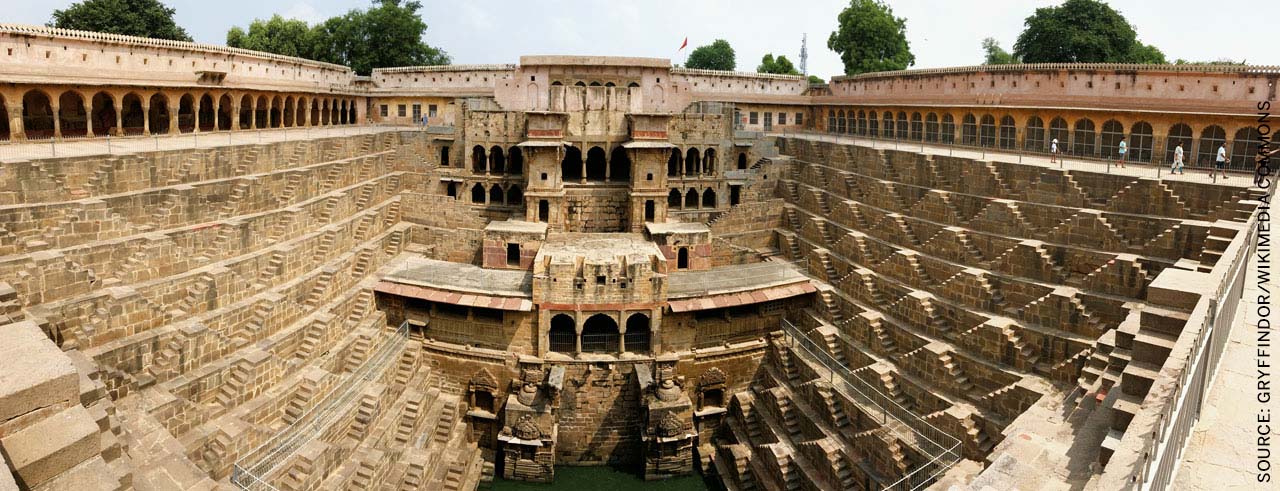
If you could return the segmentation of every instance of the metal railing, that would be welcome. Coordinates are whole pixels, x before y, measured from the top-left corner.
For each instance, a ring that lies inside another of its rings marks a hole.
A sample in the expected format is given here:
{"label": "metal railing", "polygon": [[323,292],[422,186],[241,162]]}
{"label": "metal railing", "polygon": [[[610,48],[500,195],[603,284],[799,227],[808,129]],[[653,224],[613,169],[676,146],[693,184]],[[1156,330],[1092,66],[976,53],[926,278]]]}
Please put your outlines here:
{"label": "metal railing", "polygon": [[212,148],[226,146],[273,143],[287,141],[372,134],[400,130],[420,130],[411,126],[345,125],[337,126],[249,129],[231,131],[223,130],[211,132],[122,136],[88,136],[55,138],[30,138],[20,141],[0,141],[0,162],[101,155],[119,155],[158,151]]}
{"label": "metal railing", "polygon": [[[928,461],[921,463],[886,488],[912,490],[923,488],[934,482],[936,478],[961,459],[961,441],[957,438],[931,424],[909,409],[902,406],[894,400],[854,374],[789,320],[783,319],[782,325],[788,344],[793,350],[797,347],[811,359],[829,371],[827,378],[832,387],[851,401],[862,406],[866,412],[874,417],[878,413],[880,424],[925,455],[931,457]],[[902,431],[904,425],[909,432]]]}
{"label": "metal railing", "polygon": [[1248,265],[1257,245],[1255,239],[1259,222],[1256,213],[1244,228],[1239,231],[1235,242],[1240,241],[1233,255],[1220,258],[1216,264],[1228,266],[1227,272],[1210,296],[1204,300],[1209,304],[1203,322],[1203,327],[1197,334],[1185,368],[1178,376],[1176,400],[1163,407],[1155,429],[1155,436],[1146,442],[1143,454],[1149,456],[1141,468],[1141,479],[1139,487],[1143,491],[1168,489],[1172,484],[1176,468],[1191,432],[1200,417],[1205,400],[1232,329],[1239,323],[1236,318],[1248,274]]}
{"label": "metal railing", "polygon": [[367,383],[381,376],[388,365],[398,358],[407,340],[409,321],[405,321],[383,341],[382,345],[362,363],[360,367],[349,376],[334,386],[321,401],[302,414],[294,423],[283,428],[264,443],[250,452],[233,466],[230,482],[241,489],[248,490],[277,491],[276,487],[269,483],[270,476],[303,445],[320,437],[322,433],[351,408],[351,404],[359,395]]}
{"label": "metal railing", "polygon": [[[1127,174],[1146,174],[1159,178],[1170,175],[1174,150],[1179,143],[1183,143],[1183,171],[1196,170],[1204,180],[1217,181],[1209,172],[1215,165],[1217,147],[1226,142],[1228,162],[1224,169],[1234,174],[1253,172],[1253,158],[1262,140],[1237,141],[1231,138],[1201,138],[1197,136],[1166,137],[1162,136],[1093,132],[1090,142],[1078,142],[1075,129],[1066,129],[1059,139],[1058,152],[1051,152],[1051,141],[1058,129],[1040,128],[1044,138],[1006,140],[997,126],[994,134],[982,128],[965,133],[964,125],[957,123],[950,134],[912,128],[905,132],[894,131],[892,136],[885,136],[880,130],[863,134],[854,129],[825,131],[785,129],[769,133],[785,137],[794,137],[839,143],[841,139],[866,144],[874,148],[891,149],[1013,163],[1024,163],[1024,157],[1053,160],[1050,164],[1063,168],[1077,168],[1081,165],[1088,165],[1083,170],[1112,172],[1119,166],[1118,144],[1120,135],[1127,136],[1128,157],[1123,161]],[[1026,127],[1016,128],[1017,133],[1025,133]]]}

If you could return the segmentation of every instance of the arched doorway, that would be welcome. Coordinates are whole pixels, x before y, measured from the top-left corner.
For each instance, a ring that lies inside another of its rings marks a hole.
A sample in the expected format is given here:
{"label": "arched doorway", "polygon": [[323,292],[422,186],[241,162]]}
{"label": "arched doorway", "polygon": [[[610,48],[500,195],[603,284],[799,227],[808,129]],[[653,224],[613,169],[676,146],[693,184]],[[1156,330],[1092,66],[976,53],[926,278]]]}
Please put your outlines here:
{"label": "arched doorway", "polygon": [[697,208],[699,196],[698,192],[694,189],[689,189],[686,194],[685,199],[685,209],[693,209]]}
{"label": "arched doorway", "polygon": [[671,189],[668,196],[668,209],[677,209],[681,208],[681,204],[682,196],[681,192],[677,189]]}
{"label": "arched doorway", "polygon": [[28,139],[37,139],[52,138],[54,134],[54,116],[50,98],[43,90],[33,89],[23,94],[23,128]]}
{"label": "arched doorway", "polygon": [[113,97],[104,92],[98,92],[92,97],[91,101],[93,124],[95,133],[101,135],[117,134],[118,116]]}
{"label": "arched doorway", "polygon": [[919,141],[923,140],[923,127],[922,116],[918,111],[911,114],[910,139],[915,141]]}
{"label": "arched doorway", "polygon": [[12,137],[10,129],[10,124],[7,109],[7,102],[1,94],[0,96],[0,140],[5,141],[10,140]]}
{"label": "arched doorway", "polygon": [[1261,143],[1260,134],[1255,126],[1248,126],[1238,129],[1233,137],[1232,144],[1229,154],[1229,167],[1233,169],[1242,170],[1251,170],[1255,168],[1257,164],[1257,154]]}
{"label": "arched doorway", "polygon": [[999,134],[999,147],[1003,149],[1014,149],[1016,146],[1016,124],[1012,116],[1006,115],[1000,119]]}
{"label": "arched doorway", "polygon": [[505,154],[502,147],[495,145],[489,151],[489,171],[492,173],[501,173],[505,172],[506,166],[506,161]]}
{"label": "arched doorway", "polygon": [[125,95],[122,101],[122,129],[124,134],[143,134],[146,117],[142,106],[141,97],[133,92]]}
{"label": "arched doorway", "polygon": [[689,257],[688,248],[684,247],[680,247],[677,252],[677,269],[687,269],[689,266]]}
{"label": "arched doorway", "polygon": [[310,117],[308,126],[317,126],[321,125],[322,117],[321,102],[315,99],[309,99],[310,111]]}
{"label": "arched doorway", "polygon": [[925,130],[924,137],[925,141],[934,142],[938,141],[939,137],[939,126],[937,114],[931,112],[926,115]]}
{"label": "arched doorway", "polygon": [[896,138],[902,140],[908,139],[909,133],[909,127],[906,113],[899,111],[896,126]]}
{"label": "arched doorway", "polygon": [[609,163],[609,180],[616,182],[629,182],[631,179],[631,162],[627,152],[623,147],[619,146],[614,148],[610,156]]}
{"label": "arched doorway", "polygon": [[1097,156],[1095,125],[1090,119],[1085,118],[1077,121],[1075,125],[1074,140],[1073,139],[1072,151],[1075,155],[1082,156]]}
{"label": "arched doorway", "polygon": [[253,119],[253,100],[252,96],[246,94],[241,99],[239,115],[239,127],[242,129],[252,129]]}
{"label": "arched doorway", "polygon": [[714,174],[716,171],[716,152],[714,148],[709,148],[705,150],[703,157],[703,174],[710,175]]}
{"label": "arched doorway", "polygon": [[1050,122],[1047,147],[1052,145],[1053,141],[1057,139],[1059,152],[1066,153],[1069,149],[1069,133],[1067,121],[1061,117],[1056,117]]}
{"label": "arched doorway", "polygon": [[1222,127],[1215,125],[1211,125],[1202,130],[1198,147],[1197,158],[1196,163],[1204,166],[1212,166],[1216,161],[1216,157],[1219,147],[1225,143],[1226,132]]}
{"label": "arched doorway", "polygon": [[294,116],[296,112],[294,106],[294,100],[293,96],[289,96],[284,99],[283,105],[282,120],[281,126],[286,128],[294,126]]}
{"label": "arched doorway", "polygon": [[955,144],[955,135],[956,131],[955,127],[954,118],[951,114],[944,114],[942,118],[940,138],[941,142],[945,144]]}
{"label": "arched doorway", "polygon": [[1167,136],[1164,161],[1171,163],[1177,146],[1181,144],[1183,148],[1184,156],[1184,163],[1194,165],[1193,150],[1192,146],[1193,138],[1193,132],[1190,126],[1184,123],[1178,123],[1171,127]]}
{"label": "arched doorway", "polygon": [[1031,151],[1043,151],[1047,148],[1045,142],[1045,130],[1043,120],[1037,116],[1031,116],[1027,122],[1024,139],[1024,149]]}
{"label": "arched doorway", "polygon": [[549,351],[565,353],[573,353],[577,351],[576,340],[575,320],[567,314],[558,314],[552,317],[548,334],[549,342]]}
{"label": "arched doorway", "polygon": [[668,176],[671,177],[676,177],[680,175],[681,157],[681,152],[676,148],[672,148],[667,164]]}
{"label": "arched doorway", "polygon": [[255,107],[254,118],[254,126],[258,129],[269,127],[269,102],[265,95],[260,95],[257,100]]}
{"label": "arched doorway", "polygon": [[210,131],[215,129],[217,124],[213,98],[209,94],[205,94],[200,98],[199,109],[197,116],[197,127],[202,131]]}
{"label": "arched doorway", "polygon": [[1101,155],[1106,158],[1118,158],[1118,147],[1121,140],[1125,137],[1123,125],[1114,119],[1104,122],[1102,127],[1101,140]]}
{"label": "arched doorway", "polygon": [[511,206],[518,206],[523,204],[523,196],[521,187],[518,185],[514,185],[508,190],[507,199],[507,204]]}
{"label": "arched doorway", "polygon": [[702,199],[702,208],[716,208],[717,206],[716,194],[713,189],[708,188],[703,192]]}
{"label": "arched doorway", "polygon": [[168,133],[169,129],[171,115],[170,110],[167,104],[168,100],[162,93],[156,93],[151,96],[150,101],[150,107],[148,111],[148,115],[151,134],[163,134]]}
{"label": "arched doorway", "polygon": [[737,159],[737,169],[747,169],[747,158],[745,152],[740,152]]}
{"label": "arched doorway", "polygon": [[987,147],[996,147],[996,130],[995,119],[991,114],[982,115],[980,127],[980,138],[979,142],[980,146]]}
{"label": "arched doorway", "polygon": [[68,90],[63,92],[59,98],[59,116],[60,132],[62,137],[76,137],[88,135],[88,120],[83,98],[78,92]]}
{"label": "arched doorway", "polygon": [[862,136],[866,136],[868,131],[868,123],[865,111],[859,110],[857,114],[856,127],[856,131],[857,135]]}
{"label": "arched doorway", "polygon": [[1144,121],[1140,121],[1132,125],[1130,132],[1130,141],[1129,145],[1130,153],[1130,160],[1141,162],[1149,162],[1152,160],[1153,146],[1153,133],[1152,126],[1148,123]]}
{"label": "arched doorway", "polygon": [[549,221],[549,202],[546,200],[539,200],[538,207],[538,222],[545,223]]}
{"label": "arched doorway", "polygon": [[486,169],[487,161],[485,148],[480,145],[475,145],[472,150],[472,171],[478,173],[484,173]]}
{"label": "arched doorway", "polygon": [[562,160],[561,165],[562,177],[563,181],[567,182],[571,180],[580,180],[582,177],[582,155],[580,150],[576,147],[570,146],[565,149],[565,154]]}
{"label": "arched doorway", "polygon": [[217,126],[219,130],[229,130],[233,127],[233,123],[236,115],[233,114],[233,105],[231,95],[224,94],[219,97],[217,121]]}
{"label": "arched doorway", "polygon": [[689,148],[685,156],[684,175],[689,176],[697,175],[697,170],[696,168],[700,161],[700,156],[699,151],[695,148]]}
{"label": "arched doorway", "polygon": [[195,99],[191,94],[183,94],[180,98],[178,112],[178,127],[180,133],[192,132],[196,128]]}
{"label": "arched doorway", "polygon": [[587,353],[615,353],[619,351],[619,332],[617,322],[608,315],[600,313],[591,316],[583,323],[582,334],[582,352]]}
{"label": "arched doorway", "polygon": [[893,113],[887,111],[882,113],[881,117],[882,137],[892,139],[895,133],[895,129],[893,117]]}
{"label": "arched doorway", "polygon": [[963,117],[961,132],[961,144],[966,145],[977,145],[978,142],[977,137],[976,119],[973,114],[967,114]]}
{"label": "arched doorway", "polygon": [[509,149],[508,156],[508,166],[507,170],[510,175],[519,175],[523,174],[523,155],[522,150],[518,147],[514,146]]}
{"label": "arched doorway", "polygon": [[624,337],[624,351],[646,353],[651,351],[651,339],[650,320],[648,315],[640,313],[636,313],[628,317],[626,321],[626,331]]}
{"label": "arched doorway", "polygon": [[593,146],[587,151],[586,170],[586,179],[589,181],[602,181],[606,180],[607,172],[607,163],[605,150],[597,146]]}
{"label": "arched doorway", "polygon": [[504,190],[496,183],[491,186],[489,193],[489,203],[492,205],[502,205],[505,203]]}
{"label": "arched doorway", "polygon": [[485,202],[486,191],[483,185],[479,183],[473,185],[471,192],[471,202],[474,204],[484,204]]}

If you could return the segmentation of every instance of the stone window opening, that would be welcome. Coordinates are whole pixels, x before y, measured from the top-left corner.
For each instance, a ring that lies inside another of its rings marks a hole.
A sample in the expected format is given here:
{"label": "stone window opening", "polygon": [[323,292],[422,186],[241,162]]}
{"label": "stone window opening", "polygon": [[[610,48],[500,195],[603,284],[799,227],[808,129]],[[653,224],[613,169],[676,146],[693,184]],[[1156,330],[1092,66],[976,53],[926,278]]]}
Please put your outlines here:
{"label": "stone window opening", "polygon": [[440,150],[440,165],[444,167],[449,167],[449,156],[450,146],[442,146]]}
{"label": "stone window opening", "polygon": [[607,176],[607,180],[612,181],[630,181],[631,175],[631,162],[629,156],[624,148],[619,146],[612,151],[609,161],[609,171]]}
{"label": "stone window opening", "polygon": [[474,204],[485,204],[485,189],[483,185],[478,183],[472,187],[471,194],[471,202]]}
{"label": "stone window opening", "polygon": [[646,353],[651,351],[651,337],[650,320],[648,315],[641,313],[636,313],[627,318],[624,337],[623,350],[630,352],[635,352]]}
{"label": "stone window opening", "polygon": [[549,350],[554,352],[573,353],[577,351],[576,342],[575,320],[567,314],[556,314],[551,320],[549,332]]}
{"label": "stone window opening", "polygon": [[481,173],[485,172],[485,169],[487,162],[486,152],[484,147],[480,145],[473,146],[472,157],[472,168],[473,172]]}
{"label": "stone window opening", "polygon": [[545,223],[549,221],[549,202],[546,200],[539,200],[538,219],[539,222]]}
{"label": "stone window opening", "polygon": [[677,269],[688,269],[689,265],[689,255],[687,247],[680,247],[677,253]]}
{"label": "stone window opening", "polygon": [[513,146],[509,150],[507,154],[506,171],[508,174],[515,175],[523,175],[523,153],[521,149]]}
{"label": "stone window opening", "polygon": [[576,147],[568,147],[563,158],[561,163],[562,179],[565,181],[582,179],[583,171],[582,152]]}
{"label": "stone window opening", "polygon": [[745,152],[740,152],[737,159],[737,169],[743,170],[747,168],[747,158]]}
{"label": "stone window opening", "polygon": [[590,317],[583,323],[581,349],[585,353],[615,353],[619,351],[620,341],[620,333],[616,321],[606,314],[600,313]]}
{"label": "stone window opening", "polygon": [[518,266],[520,261],[520,247],[518,243],[508,243],[506,246],[506,262],[508,266]]}
{"label": "stone window opening", "polygon": [[654,200],[646,200],[645,204],[644,215],[644,220],[648,222],[654,221],[655,217],[655,204]]}
{"label": "stone window opening", "polygon": [[453,198],[457,198],[457,190],[456,183],[450,182],[447,185],[446,192],[447,196]]}

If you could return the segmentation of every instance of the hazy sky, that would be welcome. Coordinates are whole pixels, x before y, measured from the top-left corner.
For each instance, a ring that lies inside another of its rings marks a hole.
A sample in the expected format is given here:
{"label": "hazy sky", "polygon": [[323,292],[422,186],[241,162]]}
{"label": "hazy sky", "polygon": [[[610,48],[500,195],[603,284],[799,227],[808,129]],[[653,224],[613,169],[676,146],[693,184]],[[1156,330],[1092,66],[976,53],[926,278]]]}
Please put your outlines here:
{"label": "hazy sky", "polygon": [[[615,0],[603,1],[531,0],[511,1],[423,0],[428,43],[446,50],[456,63],[517,63],[519,55],[542,54],[626,55],[670,58],[680,64],[691,49],[723,37],[736,49],[738,70],[753,71],[764,53],[786,54],[798,67],[801,36],[809,34],[809,72],[825,78],[843,72],[839,57],[825,45],[847,0],[764,1],[760,0]],[[1243,0],[1218,3],[1199,0],[1111,0],[1111,4],[1136,26],[1140,41],[1160,47],[1170,60],[1181,58],[1192,60],[1245,59],[1251,64],[1280,65],[1280,43],[1262,30],[1280,17],[1280,0]],[[1047,0],[998,0],[968,1],[888,0],[896,15],[906,18],[908,39],[917,61],[914,69],[977,64],[982,60],[981,39],[994,36],[1010,52],[1025,19],[1037,7],[1061,3]],[[163,0],[177,10],[176,19],[197,41],[224,44],[226,29],[277,13],[315,23],[355,7],[363,8],[370,3],[356,0]],[[72,0],[0,0],[6,14],[0,21],[39,24],[47,23],[53,10],[71,4]],[[679,53],[676,48],[687,35],[690,47]]]}

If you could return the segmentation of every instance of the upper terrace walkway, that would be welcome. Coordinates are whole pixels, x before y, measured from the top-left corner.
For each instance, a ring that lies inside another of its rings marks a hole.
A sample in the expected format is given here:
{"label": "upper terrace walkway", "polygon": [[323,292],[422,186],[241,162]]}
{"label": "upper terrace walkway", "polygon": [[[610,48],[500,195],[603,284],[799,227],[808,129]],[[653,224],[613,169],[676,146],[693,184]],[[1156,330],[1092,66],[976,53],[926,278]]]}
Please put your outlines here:
{"label": "upper terrace walkway", "polygon": [[1192,169],[1188,161],[1186,174],[1170,174],[1169,167],[1147,163],[1127,163],[1124,169],[1104,161],[1088,160],[1067,156],[1051,163],[1048,156],[1043,154],[1031,154],[1005,150],[912,141],[896,141],[845,135],[805,132],[769,132],[768,136],[796,137],[820,141],[835,142],[884,149],[915,151],[928,155],[943,155],[999,162],[1015,163],[1067,170],[1073,170],[1202,183],[1214,183],[1243,188],[1251,186],[1253,182],[1250,174],[1231,171],[1225,180],[1219,174],[1216,181],[1210,177],[1207,170],[1199,168]]}
{"label": "upper terrace walkway", "polygon": [[83,139],[31,141],[0,144],[0,163],[38,159],[95,155],[126,154],[154,151],[208,148],[237,145],[258,144],[377,133],[400,130],[421,130],[421,127],[407,126],[336,126],[328,127],[284,128],[192,133],[173,135],[87,138]]}

